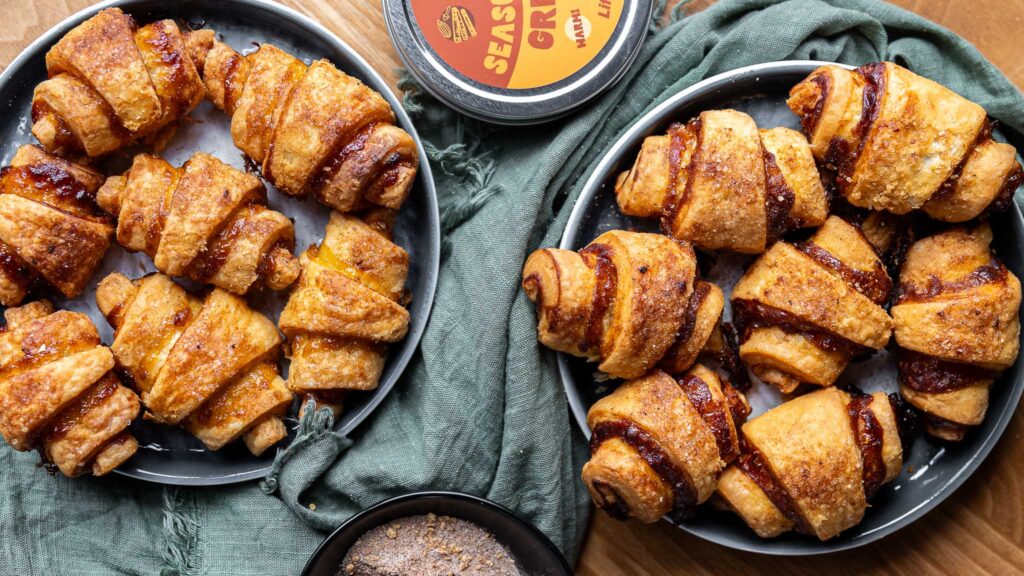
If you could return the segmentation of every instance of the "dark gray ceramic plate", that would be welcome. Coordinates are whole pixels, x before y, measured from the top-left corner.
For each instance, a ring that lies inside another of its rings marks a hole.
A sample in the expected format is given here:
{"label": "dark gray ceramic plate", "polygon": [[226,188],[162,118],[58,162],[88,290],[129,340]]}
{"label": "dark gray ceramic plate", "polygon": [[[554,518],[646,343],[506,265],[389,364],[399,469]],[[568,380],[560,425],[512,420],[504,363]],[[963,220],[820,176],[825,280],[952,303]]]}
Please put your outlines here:
{"label": "dark gray ceramic plate", "polygon": [[[399,124],[419,142],[414,127],[388,86],[353,49],[313,20],[270,0],[232,0],[208,1],[114,0],[100,3],[66,19],[36,40],[0,75],[0,161],[5,166],[20,145],[32,141],[30,111],[32,90],[46,75],[44,54],[63,34],[104,7],[118,6],[143,23],[167,17],[192,26],[213,28],[229,44],[241,51],[252,51],[257,43],[272,43],[308,61],[323,57],[383,94],[394,109]],[[420,144],[420,171],[415,187],[401,211],[395,230],[395,241],[410,253],[410,268],[407,285],[413,296],[409,334],[403,341],[392,346],[379,387],[373,392],[351,396],[335,428],[347,435],[371,413],[393,387],[415,351],[429,316],[439,265],[440,229],[436,196],[429,165]],[[127,476],[155,482],[182,485],[212,485],[234,483],[261,477],[267,472],[276,452],[272,449],[261,457],[253,457],[239,441],[216,452],[207,451],[197,439],[176,428],[158,426],[140,420],[131,428],[140,442],[140,451],[117,471]],[[200,149],[238,167],[244,167],[242,156],[231,141],[228,117],[205,102],[192,114],[199,122],[184,123],[162,155],[177,166]],[[129,254],[118,246],[112,247],[85,294],[72,300],[54,299],[59,306],[90,314],[108,344],[113,334],[94,304],[94,287],[109,271],[120,270],[133,278],[154,270],[147,256]],[[298,251],[321,239],[330,210],[314,201],[288,198],[268,186],[270,204],[295,220]],[[251,299],[252,305],[275,320],[288,294],[267,293]],[[109,174],[127,167],[129,152],[111,158],[103,165]],[[296,420],[292,417],[287,420],[292,427]]]}
{"label": "dark gray ceramic plate", "polygon": [[318,547],[302,572],[302,576],[338,576],[342,574],[341,565],[348,551],[362,535],[373,528],[400,518],[431,513],[450,516],[472,522],[493,534],[496,540],[507,547],[524,576],[570,576],[572,571],[558,549],[540,530],[519,518],[509,510],[493,502],[466,494],[451,492],[419,492],[399,496],[379,503],[357,514],[343,524]]}
{"label": "dark gray ceramic plate", "polygon": [[[877,493],[862,523],[825,543],[793,533],[769,540],[759,538],[735,515],[703,507],[693,520],[677,524],[681,529],[708,540],[737,549],[779,555],[811,555],[849,549],[877,540],[915,521],[948,497],[969,477],[991,451],[1013,415],[1024,388],[1021,363],[1017,362],[993,387],[987,418],[959,444],[943,444],[919,437],[905,455],[904,473]],[[614,229],[656,230],[656,223],[623,216],[618,210],[613,189],[615,175],[631,165],[645,136],[663,132],[672,121],[686,121],[706,109],[735,108],[751,114],[761,127],[787,126],[799,130],[798,120],[783,103],[790,88],[825,62],[790,61],[762,64],[739,69],[709,79],[686,89],[647,114],[613,145],[586,184],[568,222],[560,248],[577,250],[603,232]],[[558,365],[571,408],[579,426],[589,438],[585,415],[589,406],[614,386],[615,382],[598,383],[594,378],[594,368],[578,358],[559,353]],[[1019,250],[1024,243],[1024,220],[1016,203],[1011,210],[993,220],[995,250],[1018,278],[1024,273],[1024,257]],[[897,389],[895,370],[889,354],[883,351],[862,363],[851,365],[839,382],[851,382],[868,391]],[[724,255],[715,257],[708,276],[729,292],[750,257]],[[780,403],[780,396],[758,382],[749,396],[755,415]]]}

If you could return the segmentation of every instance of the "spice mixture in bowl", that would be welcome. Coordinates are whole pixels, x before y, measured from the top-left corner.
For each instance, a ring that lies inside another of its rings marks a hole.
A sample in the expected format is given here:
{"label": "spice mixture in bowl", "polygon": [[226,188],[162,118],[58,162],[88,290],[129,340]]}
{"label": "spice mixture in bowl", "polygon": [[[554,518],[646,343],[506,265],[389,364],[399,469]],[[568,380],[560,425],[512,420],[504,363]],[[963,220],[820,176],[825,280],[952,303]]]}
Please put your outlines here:
{"label": "spice mixture in bowl", "polygon": [[469,576],[568,576],[573,572],[555,545],[539,530],[500,505],[478,497],[452,492],[421,492],[403,495],[374,505],[349,519],[324,541],[306,566],[302,576],[426,576],[455,574]]}
{"label": "spice mixture in bowl", "polygon": [[348,576],[386,576],[408,574],[427,576],[447,576],[451,574],[463,574],[469,576],[521,576],[516,563],[507,547],[495,539],[493,534],[471,522],[448,516],[440,516],[431,513],[395,520],[372,529],[361,536],[349,550],[342,563],[341,574]]}

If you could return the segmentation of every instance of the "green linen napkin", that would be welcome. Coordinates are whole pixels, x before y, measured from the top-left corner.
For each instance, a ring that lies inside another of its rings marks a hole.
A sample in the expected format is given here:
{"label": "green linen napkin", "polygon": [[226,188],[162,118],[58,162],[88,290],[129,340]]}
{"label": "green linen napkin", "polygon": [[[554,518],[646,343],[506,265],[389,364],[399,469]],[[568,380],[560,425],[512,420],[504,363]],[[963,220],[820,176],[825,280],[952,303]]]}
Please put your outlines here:
{"label": "green linen napkin", "polygon": [[571,420],[550,354],[536,343],[534,310],[519,289],[519,273],[526,255],[536,247],[556,245],[581,185],[605,149],[635,120],[656,104],[703,78],[748,64],[785,59],[822,59],[857,64],[886,58],[941,82],[983,105],[993,117],[1017,131],[1024,129],[1024,100],[1018,90],[963,39],[902,9],[873,0],[725,0],[652,34],[633,67],[616,87],[571,118],[538,127],[490,127],[462,117],[431,100],[414,96],[406,100],[433,160],[446,230],[446,249],[432,317],[414,363],[377,412],[349,441],[329,431],[327,414],[310,415],[301,425],[300,441],[279,455],[273,474],[262,483],[214,489],[173,489],[110,477],[99,479],[50,477],[34,465],[38,457],[0,448],[0,575],[295,575],[328,529],[379,500],[413,490],[450,488],[487,497],[510,507],[542,529],[573,559],[588,521],[588,499],[577,475],[587,451]]}

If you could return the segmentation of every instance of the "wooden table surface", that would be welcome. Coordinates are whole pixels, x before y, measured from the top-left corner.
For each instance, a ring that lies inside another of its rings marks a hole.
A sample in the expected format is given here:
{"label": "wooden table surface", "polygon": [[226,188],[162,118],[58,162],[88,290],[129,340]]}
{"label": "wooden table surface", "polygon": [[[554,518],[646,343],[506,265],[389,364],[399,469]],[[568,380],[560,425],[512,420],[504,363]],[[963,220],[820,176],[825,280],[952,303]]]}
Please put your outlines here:
{"label": "wooden table surface", "polygon": [[[577,570],[580,575],[622,576],[648,574],[825,574],[874,572],[929,574],[1024,574],[1024,411],[1019,411],[998,446],[979,470],[957,493],[917,523],[878,543],[856,550],[822,557],[780,559],[733,551],[698,539],[663,523],[648,525],[633,522],[622,524],[596,512]],[[896,0],[899,4],[947,27],[971,41],[1020,87],[1024,82],[1024,0]],[[379,0],[282,0],[327,26],[356,49],[393,85],[400,64],[387,37]],[[9,24],[0,29],[0,64],[6,65],[38,35],[68,15],[90,4],[92,0],[3,0]],[[687,8],[691,12],[707,6],[712,0],[699,0]]]}

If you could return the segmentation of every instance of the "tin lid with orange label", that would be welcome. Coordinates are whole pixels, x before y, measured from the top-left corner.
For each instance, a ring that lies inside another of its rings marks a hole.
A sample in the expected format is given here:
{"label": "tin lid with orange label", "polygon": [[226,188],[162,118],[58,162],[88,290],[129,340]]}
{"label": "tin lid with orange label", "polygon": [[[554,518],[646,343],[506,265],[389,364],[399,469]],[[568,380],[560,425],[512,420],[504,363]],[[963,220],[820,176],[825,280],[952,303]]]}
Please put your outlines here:
{"label": "tin lid with orange label", "polygon": [[538,123],[556,118],[585,103],[615,83],[635,59],[645,36],[653,7],[652,0],[383,0],[386,21],[396,50],[418,82],[439,99],[463,113],[489,121],[510,124]]}

